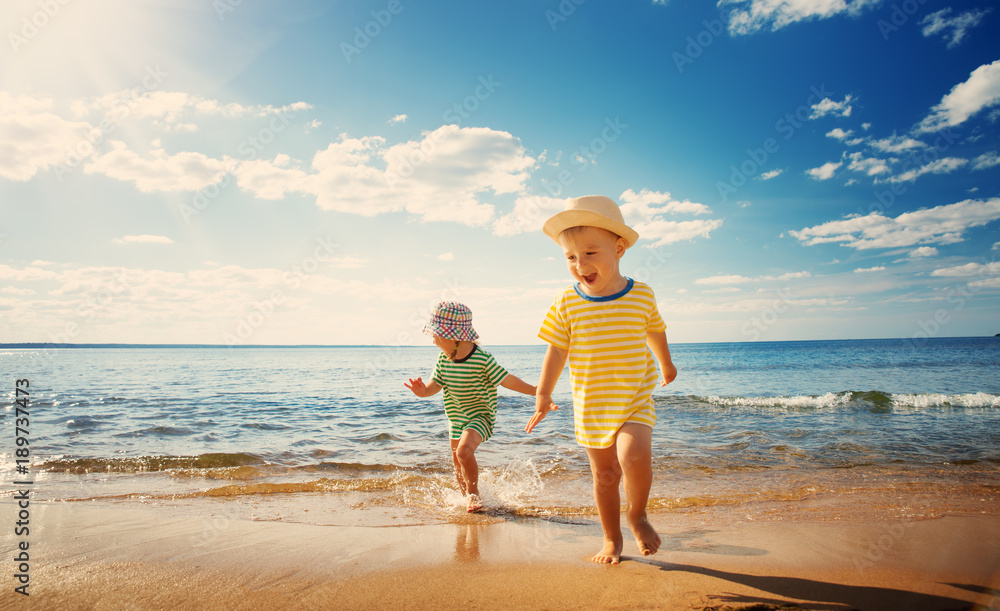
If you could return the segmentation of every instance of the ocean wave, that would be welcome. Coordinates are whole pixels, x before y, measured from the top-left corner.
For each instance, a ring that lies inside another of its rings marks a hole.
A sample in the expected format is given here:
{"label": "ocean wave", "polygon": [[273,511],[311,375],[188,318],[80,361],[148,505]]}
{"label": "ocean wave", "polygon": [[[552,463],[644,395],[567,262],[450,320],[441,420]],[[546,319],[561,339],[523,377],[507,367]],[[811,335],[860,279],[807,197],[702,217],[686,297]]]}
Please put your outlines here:
{"label": "ocean wave", "polygon": [[942,407],[981,408],[991,408],[1000,407],[1000,396],[982,392],[957,394],[923,393],[908,394],[904,393],[891,393],[880,391],[844,391],[827,393],[820,395],[770,396],[720,396],[694,397],[694,399],[719,407],[756,409],[763,408],[774,408],[786,410],[829,409],[864,409],[877,412],[889,412],[897,408],[909,408],[916,409]]}
{"label": "ocean wave", "polygon": [[949,395],[943,394],[893,394],[891,397],[893,406],[900,407],[924,408],[931,407],[960,407],[975,408],[1000,407],[1000,396],[990,394],[982,392],[969,393]]}
{"label": "ocean wave", "polygon": [[824,408],[845,405],[849,402],[853,393],[849,392],[842,393],[828,393],[818,396],[810,395],[766,397],[754,397],[734,396],[730,397],[710,396],[702,399],[711,404],[726,407],[773,408]]}
{"label": "ocean wave", "polygon": [[132,473],[164,471],[174,469],[216,469],[220,468],[262,465],[265,461],[253,455],[241,453],[209,453],[196,456],[152,456],[101,458],[60,458],[43,462],[40,468],[44,471],[79,474],[92,473]]}

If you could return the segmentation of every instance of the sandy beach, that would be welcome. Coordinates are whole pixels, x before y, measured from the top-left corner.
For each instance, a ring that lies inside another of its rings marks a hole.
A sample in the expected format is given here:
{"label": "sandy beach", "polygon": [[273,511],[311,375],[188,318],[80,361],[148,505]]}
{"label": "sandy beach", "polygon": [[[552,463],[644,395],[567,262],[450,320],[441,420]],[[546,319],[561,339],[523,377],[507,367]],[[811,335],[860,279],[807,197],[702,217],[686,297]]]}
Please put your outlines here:
{"label": "sandy beach", "polygon": [[796,519],[746,524],[697,515],[654,514],[653,521],[664,539],[660,552],[652,557],[637,556],[629,537],[620,566],[597,566],[587,561],[599,541],[599,528],[585,519],[573,524],[499,516],[469,516],[468,522],[398,527],[342,527],[200,516],[183,507],[94,502],[33,505],[29,599],[13,591],[17,584],[8,569],[1,607],[44,609],[265,609],[269,608],[404,609],[721,609],[760,605],[793,605],[805,609],[1000,609],[1000,518],[992,515],[954,515],[912,522],[873,519],[815,521]]}

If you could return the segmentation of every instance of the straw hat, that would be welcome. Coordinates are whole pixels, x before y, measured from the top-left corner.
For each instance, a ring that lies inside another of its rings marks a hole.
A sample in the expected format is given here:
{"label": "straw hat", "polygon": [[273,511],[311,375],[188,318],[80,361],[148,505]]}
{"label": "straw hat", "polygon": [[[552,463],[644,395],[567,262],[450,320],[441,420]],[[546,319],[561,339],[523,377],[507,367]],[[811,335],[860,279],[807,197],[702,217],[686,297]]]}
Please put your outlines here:
{"label": "straw hat", "polygon": [[626,248],[630,247],[635,244],[639,237],[638,233],[626,225],[618,205],[609,197],[592,195],[572,199],[567,204],[565,209],[547,220],[543,226],[543,232],[558,243],[558,237],[561,232],[569,228],[579,226],[591,226],[605,229],[625,239],[627,243]]}
{"label": "straw hat", "polygon": [[478,340],[478,335],[472,326],[472,314],[470,309],[462,303],[451,301],[446,301],[438,304],[435,308],[430,321],[423,328],[424,333],[444,337],[442,338],[458,341],[469,341],[474,342]]}

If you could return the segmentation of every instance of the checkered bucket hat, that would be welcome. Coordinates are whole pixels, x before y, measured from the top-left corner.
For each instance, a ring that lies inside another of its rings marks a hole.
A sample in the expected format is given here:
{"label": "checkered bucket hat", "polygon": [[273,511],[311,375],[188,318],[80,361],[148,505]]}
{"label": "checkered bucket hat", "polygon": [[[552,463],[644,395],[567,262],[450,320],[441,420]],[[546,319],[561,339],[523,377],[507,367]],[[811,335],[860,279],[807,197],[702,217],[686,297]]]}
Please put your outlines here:
{"label": "checkered bucket hat", "polygon": [[423,332],[427,334],[435,334],[447,339],[459,341],[477,341],[479,337],[472,325],[472,314],[470,309],[462,303],[448,301],[437,304],[430,320],[424,327]]}

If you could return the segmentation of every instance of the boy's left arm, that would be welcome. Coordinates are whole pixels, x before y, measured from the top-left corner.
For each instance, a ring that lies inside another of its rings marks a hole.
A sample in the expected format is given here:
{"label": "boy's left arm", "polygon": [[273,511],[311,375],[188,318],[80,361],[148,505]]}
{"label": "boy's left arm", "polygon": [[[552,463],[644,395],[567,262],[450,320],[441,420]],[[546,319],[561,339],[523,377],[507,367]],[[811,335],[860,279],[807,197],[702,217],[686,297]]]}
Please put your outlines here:
{"label": "boy's left arm", "polygon": [[512,374],[507,374],[499,384],[505,388],[531,396],[535,396],[536,392],[536,387],[525,382]]}
{"label": "boy's left arm", "polygon": [[647,332],[647,342],[654,356],[659,362],[663,378],[661,382],[661,387],[665,386],[673,381],[677,375],[677,370],[672,362],[666,335],[664,331],[656,331],[654,332]]}

